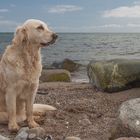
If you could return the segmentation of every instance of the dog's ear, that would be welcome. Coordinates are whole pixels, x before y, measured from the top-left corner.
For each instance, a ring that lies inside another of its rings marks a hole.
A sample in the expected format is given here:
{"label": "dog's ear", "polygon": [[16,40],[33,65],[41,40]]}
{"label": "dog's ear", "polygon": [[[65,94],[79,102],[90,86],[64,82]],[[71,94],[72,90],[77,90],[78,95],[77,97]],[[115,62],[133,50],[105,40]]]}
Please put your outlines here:
{"label": "dog's ear", "polygon": [[11,42],[13,43],[17,46],[25,46],[26,45],[28,40],[26,28],[22,27],[18,27],[16,30],[13,41]]}

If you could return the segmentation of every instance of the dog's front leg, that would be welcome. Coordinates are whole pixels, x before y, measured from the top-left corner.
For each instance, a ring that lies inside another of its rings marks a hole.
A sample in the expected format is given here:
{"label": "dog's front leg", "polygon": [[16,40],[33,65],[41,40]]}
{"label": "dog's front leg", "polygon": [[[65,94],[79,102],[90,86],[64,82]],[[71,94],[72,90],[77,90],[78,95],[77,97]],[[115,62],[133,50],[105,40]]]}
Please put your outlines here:
{"label": "dog's front leg", "polygon": [[6,104],[8,115],[8,120],[9,120],[8,124],[8,128],[10,131],[14,131],[14,132],[19,130],[19,127],[16,121],[16,95],[11,92],[13,92],[10,88],[8,92],[7,90],[6,97]]}
{"label": "dog's front leg", "polygon": [[33,90],[35,91],[31,93],[33,94],[30,94],[30,95],[26,101],[26,109],[27,121],[30,128],[38,127],[40,125],[38,124],[34,121],[33,112],[33,105],[36,93],[37,90]]}

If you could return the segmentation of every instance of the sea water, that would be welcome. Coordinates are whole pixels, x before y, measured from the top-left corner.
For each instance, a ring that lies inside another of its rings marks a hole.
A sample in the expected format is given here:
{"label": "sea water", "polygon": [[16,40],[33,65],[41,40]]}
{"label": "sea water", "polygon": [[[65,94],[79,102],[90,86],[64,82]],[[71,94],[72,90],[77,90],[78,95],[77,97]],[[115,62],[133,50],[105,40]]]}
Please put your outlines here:
{"label": "sea water", "polygon": [[[140,34],[138,33],[58,33],[58,39],[55,44],[50,46],[51,47],[42,48],[42,59],[43,65],[50,67],[50,65],[54,62],[60,62],[67,58],[68,58],[78,63],[82,64],[82,66],[79,70],[74,73],[72,73],[72,80],[78,82],[88,82],[88,79],[86,69],[87,64],[92,60],[108,60],[116,58],[124,58],[131,59],[133,58],[140,59]],[[13,33],[0,33],[0,53],[3,53],[7,45],[10,44],[13,37]]]}

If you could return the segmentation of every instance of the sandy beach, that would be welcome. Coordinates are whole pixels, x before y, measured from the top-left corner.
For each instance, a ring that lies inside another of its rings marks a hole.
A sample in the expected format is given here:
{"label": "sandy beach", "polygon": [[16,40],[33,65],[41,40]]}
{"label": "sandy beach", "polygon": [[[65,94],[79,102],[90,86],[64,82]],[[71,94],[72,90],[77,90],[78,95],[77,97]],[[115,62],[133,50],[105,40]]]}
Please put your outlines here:
{"label": "sandy beach", "polygon": [[[60,83],[53,82],[55,83],[44,83],[40,84],[39,91],[36,97],[36,101],[35,102],[39,103],[48,104],[53,106],[57,108],[57,110],[53,112],[49,111],[43,119],[41,125],[46,131],[46,135],[51,135],[54,140],[64,140],[68,136],[77,136],[84,140],[108,140],[111,134],[111,131],[115,124],[118,109],[121,103],[129,99],[136,98],[140,97],[140,88],[136,88],[116,93],[110,94],[101,92],[93,88],[90,84],[86,83]],[[10,137],[12,139],[17,134],[12,134],[7,130],[7,125],[0,125],[0,133],[1,135]]]}

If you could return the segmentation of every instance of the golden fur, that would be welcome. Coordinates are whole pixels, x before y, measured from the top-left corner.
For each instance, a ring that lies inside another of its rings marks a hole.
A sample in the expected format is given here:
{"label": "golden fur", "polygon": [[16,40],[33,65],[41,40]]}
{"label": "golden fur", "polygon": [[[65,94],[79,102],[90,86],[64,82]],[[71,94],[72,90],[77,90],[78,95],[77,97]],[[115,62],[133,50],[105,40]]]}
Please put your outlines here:
{"label": "golden fur", "polygon": [[57,37],[52,31],[50,31],[45,23],[39,20],[35,20],[31,19],[33,20],[27,20],[22,26],[17,28],[14,38],[11,45],[8,46],[2,57],[0,64],[0,123],[8,122],[8,126],[9,130],[14,131],[18,131],[19,127],[17,123],[26,119],[28,123],[29,127],[37,127],[38,125],[34,120],[33,115],[33,111],[36,112],[41,111],[43,112],[47,110],[55,110],[55,108],[50,106],[44,105],[39,104],[33,105],[39,82],[39,78],[41,74],[42,67],[41,60],[41,56],[40,51],[41,47],[54,43]]}

